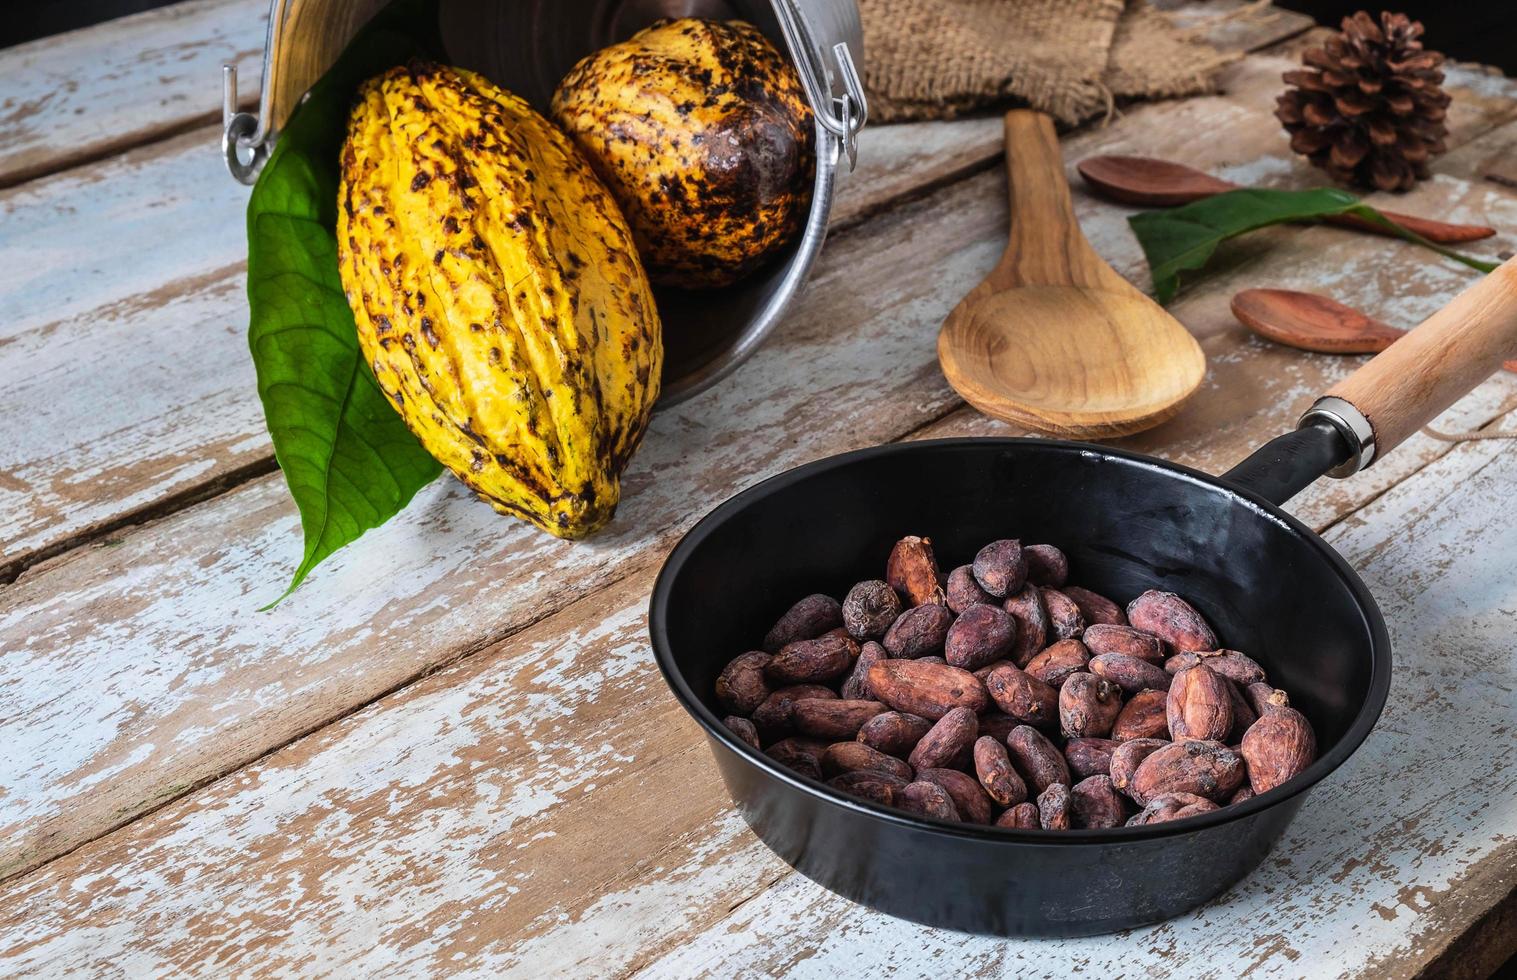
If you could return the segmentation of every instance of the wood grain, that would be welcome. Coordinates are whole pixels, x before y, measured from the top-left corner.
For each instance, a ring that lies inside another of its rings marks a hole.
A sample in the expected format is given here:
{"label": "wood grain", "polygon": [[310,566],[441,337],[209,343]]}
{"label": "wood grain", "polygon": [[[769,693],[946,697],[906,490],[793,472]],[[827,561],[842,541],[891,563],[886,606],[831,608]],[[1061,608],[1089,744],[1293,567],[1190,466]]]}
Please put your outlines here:
{"label": "wood grain", "polygon": [[[1362,312],[1323,295],[1292,290],[1252,288],[1241,291],[1231,298],[1231,309],[1240,322],[1259,335],[1274,342],[1306,350],[1327,353],[1379,353],[1404,336],[1405,331],[1373,318]],[[1509,359],[1502,365],[1505,370],[1517,372],[1517,360]]]}
{"label": "wood grain", "polygon": [[[1517,783],[1502,735],[1517,707],[1517,667],[1507,643],[1516,596],[1505,557],[1517,543],[1504,511],[1517,457],[1485,443],[1463,446],[1340,525],[1331,537],[1367,579],[1392,623],[1398,678],[1381,725],[1352,760],[1318,789],[1266,865],[1222,899],[1172,923],[1113,937],[1013,944],[921,928],[871,913],[802,880],[748,835],[728,807],[701,736],[668,696],[646,651],[642,606],[652,574],[642,572],[166,808],[13,883],[0,897],[0,960],[8,972],[81,972],[125,961],[156,971],[440,972],[448,969],[531,977],[554,971],[679,977],[890,972],[902,975],[1097,970],[1116,977],[1147,966],[1173,976],[1370,975],[1388,957],[1409,973],[1499,897],[1488,878],[1514,856],[1503,830]],[[1464,883],[1485,881],[1479,901],[1462,901]],[[1450,727],[1484,737],[1448,739]]]}
{"label": "wood grain", "polygon": [[1496,270],[1477,280],[1445,306],[1326,394],[1346,400],[1368,418],[1375,435],[1376,456],[1391,451],[1482,380],[1499,370],[1504,360],[1517,354],[1517,260],[1509,260]]}
{"label": "wood grain", "polygon": [[995,268],[949,314],[938,336],[938,360],[948,382],[966,401],[985,414],[1054,434],[1080,438],[1105,438],[1144,430],[1171,418],[1200,383],[1206,368],[1199,348],[1181,324],[1111,268],[1089,244],[1076,219],[1062,154],[1050,116],[1028,110],[1011,110],[1003,122],[1010,222],[1008,244]]}
{"label": "wood grain", "polygon": [[[101,158],[221,118],[221,64],[238,64],[244,105],[256,102],[269,5],[266,0],[191,0],[0,51],[0,188]],[[211,143],[203,159],[229,183]]]}
{"label": "wood grain", "polygon": [[[279,611],[254,615],[288,576],[299,540],[280,479],[268,477],[180,514],[36,567],[0,595],[0,641],[11,654],[0,678],[0,737],[26,745],[8,778],[28,791],[0,798],[1,868],[14,872],[54,856],[437,667],[481,647],[652,560],[678,529],[729,492],[790,464],[899,436],[949,411],[957,404],[934,365],[929,337],[953,303],[994,264],[1006,235],[1004,182],[985,172],[839,236],[824,253],[820,274],[777,339],[728,385],[659,420],[630,473],[624,508],[611,533],[579,547],[548,541],[494,516],[444,482],[427,490],[405,514],[339,555]],[[1379,283],[1392,294],[1410,280],[1428,291],[1406,301],[1411,311],[1457,289],[1461,274],[1408,249],[1327,229],[1300,229],[1269,236],[1231,252],[1233,264],[1303,236],[1332,236],[1303,247],[1305,269],[1319,281]],[[1233,364],[1248,396],[1230,404],[1228,387],[1200,392],[1215,408],[1196,421],[1232,437],[1212,454],[1230,465],[1261,438],[1239,420],[1271,416],[1270,428],[1287,425],[1284,402],[1320,392],[1295,359],[1246,339],[1215,350],[1212,371]],[[1134,111],[1121,122],[1071,139],[1071,156],[1125,146],[1163,153],[1189,136],[1173,119],[1197,111],[1193,103],[1171,103]],[[1120,210],[1080,195],[1076,211],[1095,249],[1131,277],[1142,276],[1142,260]],[[1249,106],[1269,100],[1272,67],[1260,84],[1208,102],[1237,134],[1207,145],[1218,154],[1233,153],[1257,131]],[[1189,412],[1156,431],[1157,449],[1192,432]],[[1467,206],[1468,184],[1443,181],[1444,205],[1454,213]],[[776,445],[772,431],[782,424],[796,441]],[[1235,330],[1223,298],[1215,322]],[[919,261],[923,248],[943,258],[931,267]]]}
{"label": "wood grain", "polygon": [[[246,256],[241,230],[246,191],[227,176],[213,153],[220,126],[209,126],[109,161],[0,193],[0,305],[8,314],[0,324],[0,379],[20,381],[41,372],[53,390],[77,391],[56,427],[39,428],[23,417],[34,402],[11,398],[0,403],[0,427],[25,437],[0,449],[0,474],[12,473],[14,481],[0,481],[0,582],[36,560],[127,524],[148,520],[268,468],[271,459],[241,334],[247,318],[239,260]],[[953,122],[868,128],[862,133],[859,169],[841,178],[834,214],[834,234],[903,200],[910,200],[991,166],[1000,156],[1000,120],[974,119]],[[1192,18],[1198,26],[1214,25],[1240,47],[1266,44],[1301,28],[1298,14],[1228,19],[1241,2],[1217,0]],[[138,97],[142,87],[166,84],[148,75],[153,58],[120,66],[97,80],[104,102]],[[233,4],[222,4],[215,18],[197,22],[210,35],[239,20]],[[114,234],[102,237],[95,222],[78,220],[80,200],[95,198],[97,220],[110,220]],[[1263,90],[1276,84],[1277,70],[1246,73],[1243,88]],[[123,352],[111,370],[95,371],[99,359],[80,358],[80,350]],[[1143,115],[1174,113],[1182,126],[1195,114],[1174,103],[1135,110]],[[87,48],[105,43],[92,32],[72,37]],[[69,464],[56,473],[51,461],[59,455]],[[176,391],[179,401],[161,398],[160,391]],[[193,2],[173,10],[201,10]]]}
{"label": "wood grain", "polygon": [[[1186,204],[1238,189],[1241,185],[1218,179],[1198,169],[1172,161],[1140,156],[1115,155],[1088,157],[1078,162],[1077,168],[1085,182],[1103,196],[1114,201],[1139,207],[1168,207]],[[1496,231],[1486,226],[1453,224],[1382,209],[1383,216],[1422,237],[1441,243],[1462,243],[1491,237]],[[1399,237],[1394,230],[1353,215],[1341,214],[1324,217],[1325,222],[1389,237]]]}

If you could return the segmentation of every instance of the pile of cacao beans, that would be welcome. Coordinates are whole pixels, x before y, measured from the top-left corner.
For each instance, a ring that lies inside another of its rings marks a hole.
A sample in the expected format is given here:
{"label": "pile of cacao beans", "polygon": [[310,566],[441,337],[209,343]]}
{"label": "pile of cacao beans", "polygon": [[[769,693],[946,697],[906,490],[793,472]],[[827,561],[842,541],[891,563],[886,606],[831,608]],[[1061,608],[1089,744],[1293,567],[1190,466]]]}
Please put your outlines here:
{"label": "pile of cacao beans", "polygon": [[1316,756],[1314,729],[1250,656],[1222,647],[1207,620],[1178,594],[1148,590],[1125,606],[1068,582],[1069,562],[1060,548],[1003,538],[983,546],[970,564],[941,573],[929,539],[909,536],[894,544],[882,579],[854,584],[841,602],[829,595],[807,595],[782,615],[756,650],[738,655],[721,671],[714,688],[728,728],[745,742],[795,771],[856,797],[941,820],[1045,830],[1097,829],[1150,824],[1208,812],[1268,791],[1302,772]]}

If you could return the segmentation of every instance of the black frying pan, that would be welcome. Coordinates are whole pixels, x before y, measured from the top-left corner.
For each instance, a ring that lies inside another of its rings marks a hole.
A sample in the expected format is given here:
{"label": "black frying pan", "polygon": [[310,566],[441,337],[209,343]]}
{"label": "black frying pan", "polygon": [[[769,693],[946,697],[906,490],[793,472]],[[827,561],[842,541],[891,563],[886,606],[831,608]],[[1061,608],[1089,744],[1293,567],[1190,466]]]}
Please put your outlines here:
{"label": "black frying pan", "polygon": [[[1279,506],[1323,474],[1353,472],[1394,446],[1517,353],[1517,263],[1515,259],[1481,281],[1319,401],[1298,430],[1273,440],[1220,479],[1168,462],[1092,445],[1033,439],[963,439],[889,445],[825,459],[769,479],[720,505],[689,532],[669,557],[651,595],[650,632],[658,663],[675,696],[705,730],[727,788],[754,832],[793,867],[830,889],[881,911],[937,926],[1002,935],[1070,936],[1114,931],[1173,917],[1222,892],[1259,865],[1316,783],[1342,764],[1368,735],[1384,706],[1391,675],[1390,646],[1381,614],[1362,582],[1336,551]],[[1068,553],[1076,582],[1123,602],[1152,587],[1183,594],[1202,610],[1226,644],[1257,658],[1316,728],[1321,757],[1291,782],[1244,803],[1180,821],[1102,831],[1017,831],[923,819],[842,795],[778,764],[735,738],[721,723],[712,684],[725,662],[754,644],[792,601],[813,591],[840,595],[855,581],[879,577],[891,544],[906,533],[930,536],[944,569],[967,562],[983,542],[1007,536],[1056,544]]]}

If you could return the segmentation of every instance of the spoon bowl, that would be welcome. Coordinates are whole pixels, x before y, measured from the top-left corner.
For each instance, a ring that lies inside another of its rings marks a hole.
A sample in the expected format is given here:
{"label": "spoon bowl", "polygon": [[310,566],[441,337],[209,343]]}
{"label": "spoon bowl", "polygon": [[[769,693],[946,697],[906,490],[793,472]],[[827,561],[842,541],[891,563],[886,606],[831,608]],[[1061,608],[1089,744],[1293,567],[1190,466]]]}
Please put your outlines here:
{"label": "spoon bowl", "polygon": [[[1238,320],[1255,333],[1280,344],[1314,352],[1345,354],[1379,353],[1402,336],[1406,332],[1325,296],[1286,289],[1249,289],[1238,292],[1231,301],[1232,312]],[[1503,364],[1504,370],[1517,372],[1517,359]]]}
{"label": "spoon bowl", "polygon": [[1004,120],[1011,217],[1010,242],[1001,260],[984,281],[966,296],[944,322],[938,341],[939,360],[947,380],[964,399],[985,414],[1034,429],[1081,438],[1107,438],[1139,432],[1171,418],[1205,378],[1205,359],[1196,341],[1179,322],[1109,267],[1094,251],[1078,229],[1052,121],[1045,114],[1015,109]]}

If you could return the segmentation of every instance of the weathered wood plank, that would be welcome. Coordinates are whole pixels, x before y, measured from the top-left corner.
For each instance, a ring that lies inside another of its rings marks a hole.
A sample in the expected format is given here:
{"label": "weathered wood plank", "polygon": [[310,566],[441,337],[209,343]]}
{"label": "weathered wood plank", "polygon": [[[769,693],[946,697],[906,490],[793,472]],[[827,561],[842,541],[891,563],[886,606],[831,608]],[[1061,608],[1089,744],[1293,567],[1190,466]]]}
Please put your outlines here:
{"label": "weathered wood plank", "polygon": [[[253,611],[278,593],[298,544],[297,524],[279,476],[265,478],[153,526],[32,569],[0,596],[0,642],[9,654],[0,682],[0,739],[26,748],[6,758],[8,782],[26,789],[0,797],[1,873],[34,863],[151,806],[156,798],[234,767],[449,659],[478,647],[653,559],[670,534],[727,493],[785,466],[842,448],[884,441],[936,416],[954,404],[920,342],[941,314],[942,299],[922,296],[921,247],[945,256],[932,286],[962,292],[994,253],[982,236],[959,241],[955,225],[924,222],[919,208],[881,218],[868,235],[843,236],[825,254],[816,281],[780,334],[733,383],[659,416],[624,483],[624,504],[613,527],[583,545],[559,541],[496,516],[446,480],[426,489],[404,515],[349,548],[274,613]],[[957,213],[969,213],[984,185],[953,187],[933,201]],[[82,672],[95,679],[87,689],[76,682]],[[771,437],[783,424],[787,440]]]}
{"label": "weathered wood plank", "polygon": [[[221,119],[221,64],[238,64],[241,95],[248,105],[256,101],[269,7],[267,0],[191,0],[0,51],[0,187],[103,157],[198,124]],[[215,165],[215,150],[206,156]]]}
{"label": "weathered wood plank", "polygon": [[[178,501],[269,466],[271,461],[241,333],[244,322],[242,213],[247,192],[224,175],[212,152],[219,130],[207,127],[100,164],[0,193],[5,236],[0,238],[0,307],[15,311],[0,327],[0,378],[18,378],[18,395],[0,406],[0,421],[30,412],[37,392],[78,391],[47,425],[17,424],[24,436],[0,449],[0,531],[0,576],[96,534],[174,508]],[[841,179],[833,219],[835,229],[846,228],[895,203],[993,165],[1000,154],[1000,124],[992,118],[865,129],[859,169]],[[1206,23],[1228,24],[1230,42],[1238,47],[1263,45],[1290,32],[1297,16],[1248,20],[1243,33],[1224,14],[1234,2],[1208,5]],[[112,225],[112,235],[100,236],[97,223],[78,220],[83,200]],[[113,351],[111,369],[97,370],[102,359],[97,351]],[[60,454],[70,461],[64,469],[54,463]]]}
{"label": "weathered wood plank", "polygon": [[[1358,566],[1388,616],[1397,652],[1397,677],[1383,722],[1355,758],[1321,786],[1265,867],[1220,900],[1172,923],[1113,937],[1012,944],[921,928],[865,911],[799,878],[748,835],[728,807],[701,737],[666,692],[645,649],[643,605],[653,574],[647,569],[531,628],[9,885],[0,904],[0,960],[9,972],[79,972],[128,961],[145,970],[353,972],[462,970],[527,977],[553,971],[683,977],[880,972],[965,976],[976,970],[1061,976],[1073,969],[1180,976],[1373,975],[1387,962],[1406,975],[1500,898],[1513,852],[1506,833],[1517,791],[1505,734],[1517,709],[1517,663],[1508,645],[1517,593],[1505,558],[1517,547],[1517,528],[1504,519],[1517,456],[1496,443],[1465,444],[1336,527],[1329,538]],[[1485,888],[1473,901],[1463,885],[1479,879]]]}
{"label": "weathered wood plank", "polygon": [[[673,531],[731,489],[803,459],[900,436],[956,405],[936,369],[930,341],[942,316],[994,261],[1006,231],[1000,175],[987,172],[839,238],[823,258],[822,271],[777,342],[732,384],[661,418],[629,476],[624,514],[611,532],[576,548],[499,521],[444,483],[427,491],[407,514],[338,557],[281,610],[263,617],[250,612],[278,589],[296,544],[295,522],[277,477],[265,479],[179,517],[34,569],[0,597],[0,640],[15,651],[0,682],[0,729],[28,747],[10,777],[29,791],[0,801],[6,847],[0,873],[29,867],[331,719],[426,670],[479,647],[652,559]],[[1151,134],[1153,151],[1168,152],[1166,140],[1189,140],[1186,130],[1152,123],[1192,111],[1190,102],[1156,107],[1070,141],[1070,157],[1131,143],[1130,129]],[[1142,266],[1119,209],[1081,199],[1081,219],[1097,248],[1131,275]],[[1287,230],[1273,238],[1330,234],[1347,247],[1394,251],[1377,265],[1383,275],[1427,275],[1425,261],[1397,245],[1336,232]],[[1230,103],[1222,100],[1215,145],[1233,148]],[[792,445],[772,446],[774,425],[800,435]],[[1292,382],[1266,373],[1255,383],[1277,389]],[[99,679],[87,692],[74,683],[81,670]],[[490,570],[508,562],[513,574],[499,584]],[[1251,443],[1227,443],[1234,459]],[[1245,113],[1238,140],[1255,129]]]}

